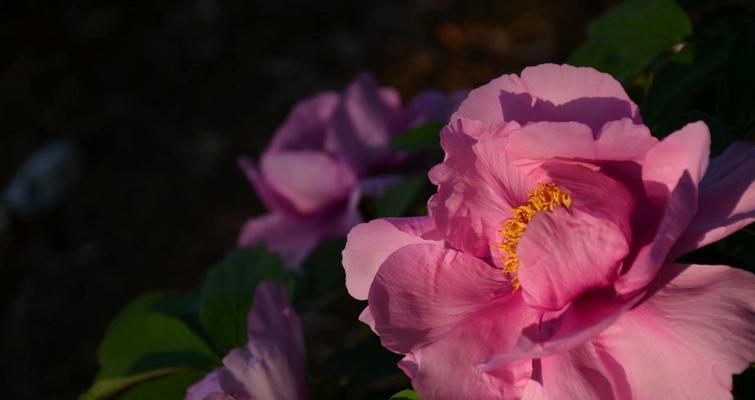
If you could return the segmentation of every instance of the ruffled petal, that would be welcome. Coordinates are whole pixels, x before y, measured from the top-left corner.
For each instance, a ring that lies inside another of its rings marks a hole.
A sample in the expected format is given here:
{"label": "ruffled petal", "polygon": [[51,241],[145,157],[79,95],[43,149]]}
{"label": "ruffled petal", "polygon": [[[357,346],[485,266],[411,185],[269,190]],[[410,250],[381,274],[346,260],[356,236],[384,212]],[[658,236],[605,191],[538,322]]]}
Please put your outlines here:
{"label": "ruffled petal", "polygon": [[438,192],[428,201],[428,209],[438,228],[452,246],[479,257],[490,257],[492,244],[498,241],[497,232],[501,227],[504,220],[510,217],[510,209],[528,201],[528,191],[533,184],[516,168],[503,150],[510,134],[518,125],[514,124],[487,126],[475,121],[460,119],[449,124],[441,133],[441,143],[446,153],[445,160],[431,169],[428,177],[438,188]]}
{"label": "ruffled petal", "polygon": [[451,119],[462,118],[474,119],[489,124],[504,121],[515,121],[522,125],[532,122],[543,121],[571,121],[583,123],[597,133],[606,122],[628,118],[637,123],[641,122],[638,109],[625,92],[619,82],[609,75],[590,68],[576,67],[568,65],[544,64],[526,68],[519,77],[515,75],[504,75],[477,89],[473,90]]}
{"label": "ruffled petal", "polygon": [[[487,313],[481,310],[507,309],[505,303],[515,296],[512,292],[510,284],[498,270],[478,259],[457,251],[430,244],[416,244],[403,247],[389,256],[379,270],[372,284],[369,295],[370,310],[375,322],[375,326],[384,346],[394,351],[406,354],[415,347],[425,345],[440,338],[456,327],[467,324],[476,312],[482,317]],[[502,314],[495,318],[506,319],[535,319],[534,311],[523,311],[517,315]]]}
{"label": "ruffled petal", "polygon": [[323,149],[326,129],[340,98],[339,94],[335,92],[322,92],[305,99],[295,104],[286,119],[281,126],[275,133],[267,150],[268,152],[305,150],[318,151]]}
{"label": "ruffled petal", "polygon": [[641,160],[645,155],[658,141],[650,135],[649,129],[643,125],[635,124],[632,120],[625,118],[620,120],[606,123],[596,137],[588,126],[578,122],[538,122],[530,124],[512,134],[506,148],[507,152],[512,158],[530,160],[570,159],[595,162],[610,161]]}
{"label": "ruffled petal", "polygon": [[299,152],[287,152],[267,153],[262,157],[260,169],[265,182],[279,194],[291,202],[298,212],[302,214],[309,214],[330,206],[347,198],[355,187],[357,178],[353,171],[348,165],[333,159],[325,153],[317,152],[303,151]]}
{"label": "ruffled petal", "polygon": [[553,213],[540,213],[533,218],[517,247],[520,268],[518,274],[527,303],[540,309],[557,310],[562,308],[578,295],[592,289],[609,286],[619,273],[620,261],[626,256],[629,248],[626,237],[616,226],[577,210],[569,211],[558,207]]}
{"label": "ruffled petal", "polygon": [[520,296],[514,296],[505,302],[499,302],[481,309],[438,340],[413,350],[398,364],[412,380],[412,384],[422,398],[475,399],[506,399],[537,398],[532,388],[528,391],[533,373],[533,365],[531,359],[514,361],[488,370],[482,370],[478,365],[492,353],[505,350],[514,344],[522,328],[536,319],[531,309],[523,303]]}
{"label": "ruffled petal", "polygon": [[651,399],[657,398],[713,399],[730,398],[732,375],[743,371],[755,357],[755,291],[755,276],[748,272],[724,266],[682,265],[667,264],[659,277],[661,289],[652,295],[645,303],[626,314],[593,341],[607,362],[611,363],[615,371],[613,378],[617,388],[623,391],[623,398]]}
{"label": "ruffled petal", "polygon": [[634,207],[633,197],[623,185],[604,175],[581,166],[556,163],[545,163],[543,168],[553,181],[573,198],[570,209],[559,206],[552,212],[541,212],[535,215],[529,223],[516,249],[519,260],[519,276],[525,299],[531,306],[548,310],[559,310],[583,292],[611,285],[620,272],[621,262],[628,253],[631,238],[630,217]]}
{"label": "ruffled petal", "polygon": [[342,253],[342,258],[346,279],[346,288],[351,296],[359,300],[366,300],[375,275],[382,264],[393,252],[407,245],[425,243],[443,247],[442,241],[433,238],[438,236],[433,220],[428,217],[412,217],[408,218],[391,218],[374,220],[354,227],[348,235],[346,245]]}
{"label": "ruffled petal", "polygon": [[656,229],[651,229],[643,235],[635,235],[634,247],[639,249],[625,274],[617,280],[616,285],[618,292],[628,293],[642,289],[652,280],[668,257],[670,249],[692,220],[697,211],[698,186],[707,168],[709,154],[710,136],[707,126],[701,122],[689,124],[660,142],[647,153],[642,170],[642,177],[649,204],[654,213],[648,219],[659,222]]}
{"label": "ruffled petal", "polygon": [[700,186],[700,196],[699,211],[695,216],[690,225],[672,250],[670,259],[674,259],[678,256],[695,249],[720,240],[755,221],[755,144],[748,142],[737,142],[731,146],[719,156],[713,159]]}
{"label": "ruffled petal", "polygon": [[542,121],[574,121],[584,123],[597,133],[606,122],[628,118],[637,123],[641,123],[638,107],[631,100],[619,82],[610,75],[591,68],[551,64],[542,64],[537,66],[525,68],[521,75],[521,79],[528,93],[537,99],[534,106]]}
{"label": "ruffled petal", "polygon": [[595,400],[630,399],[630,397],[615,396],[614,384],[610,370],[604,364],[604,360],[591,342],[586,343],[567,352],[541,359],[544,399],[576,399]]}

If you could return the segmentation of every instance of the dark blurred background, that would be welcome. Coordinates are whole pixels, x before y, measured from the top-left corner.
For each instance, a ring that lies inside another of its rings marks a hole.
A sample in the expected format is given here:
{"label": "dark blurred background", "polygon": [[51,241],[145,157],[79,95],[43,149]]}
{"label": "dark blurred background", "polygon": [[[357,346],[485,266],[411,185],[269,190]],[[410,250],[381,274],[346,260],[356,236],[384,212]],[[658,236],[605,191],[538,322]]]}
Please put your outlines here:
{"label": "dark blurred background", "polygon": [[[320,89],[342,87],[357,71],[373,71],[381,83],[396,87],[405,99],[427,87],[449,90],[477,86],[505,72],[517,72],[526,65],[562,60],[584,40],[586,23],[618,2],[614,1],[443,1],[417,0],[408,2],[201,0],[122,3],[73,0],[59,3],[35,1],[3,5],[0,22],[0,190],[22,187],[22,201],[0,203],[0,399],[71,399],[89,385],[97,369],[96,348],[110,320],[131,298],[148,289],[184,289],[197,287],[207,269],[233,247],[239,227],[246,218],[264,211],[235,163],[239,153],[258,154],[293,102]],[[36,154],[32,165],[23,162]]]}

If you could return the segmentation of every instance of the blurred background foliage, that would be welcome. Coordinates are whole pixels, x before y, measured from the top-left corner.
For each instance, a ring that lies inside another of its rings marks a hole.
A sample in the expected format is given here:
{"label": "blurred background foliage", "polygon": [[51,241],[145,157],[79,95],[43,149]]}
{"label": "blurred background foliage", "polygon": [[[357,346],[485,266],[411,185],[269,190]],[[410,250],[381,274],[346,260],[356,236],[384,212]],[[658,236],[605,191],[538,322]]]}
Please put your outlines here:
{"label": "blurred background foliage", "polygon": [[[234,162],[239,154],[259,154],[293,102],[320,89],[342,87],[357,71],[373,70],[382,84],[396,87],[405,99],[428,86],[448,90],[478,86],[495,77],[536,63],[568,61],[609,71],[624,83],[656,135],[666,135],[689,121],[704,119],[712,129],[716,154],[737,138],[755,139],[755,30],[750,1],[534,1],[410,1],[404,2],[187,0],[143,3],[74,1],[56,3],[33,1],[5,5],[0,20],[3,54],[0,73],[0,188],[23,187],[0,205],[0,378],[0,399],[70,399],[87,390],[96,375],[100,378],[87,394],[94,398],[122,392],[125,398],[168,398],[198,379],[243,338],[243,319],[252,297],[213,288],[213,275],[239,274],[251,290],[263,278],[287,282],[306,331],[312,398],[386,398],[409,384],[394,364],[398,358],[380,347],[378,339],[355,319],[362,306],[346,296],[339,256],[343,240],[323,244],[305,264],[305,275],[294,279],[280,270],[277,259],[256,248],[222,257],[232,248],[242,221],[264,211]],[[392,145],[416,153],[415,173],[377,200],[361,204],[366,217],[419,214],[432,190],[422,173],[440,157],[436,124],[417,129]],[[689,260],[755,268],[752,226],[726,240],[688,255]],[[752,371],[734,381],[738,398],[753,398]],[[53,176],[45,175],[46,165],[56,166]]]}

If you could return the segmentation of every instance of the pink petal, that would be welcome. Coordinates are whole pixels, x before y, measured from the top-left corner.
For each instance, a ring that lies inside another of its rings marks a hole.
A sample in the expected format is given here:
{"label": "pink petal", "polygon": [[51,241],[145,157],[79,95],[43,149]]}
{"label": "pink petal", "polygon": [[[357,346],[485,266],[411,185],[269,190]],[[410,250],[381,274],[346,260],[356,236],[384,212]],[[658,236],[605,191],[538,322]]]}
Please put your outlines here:
{"label": "pink petal", "polygon": [[672,251],[671,259],[695,249],[722,239],[727,236],[755,221],[755,144],[747,142],[737,142],[713,160],[700,186],[700,198],[699,211],[695,216],[688,228],[676,244]]}
{"label": "pink petal", "polygon": [[375,329],[375,322],[368,305],[360,314],[358,318],[359,320],[360,321],[369,326],[369,327],[373,332],[373,333],[377,334],[376,330]]}
{"label": "pink petal", "polygon": [[304,346],[300,323],[298,317],[288,302],[286,290],[279,285],[271,282],[263,282],[257,286],[248,319],[249,341],[246,347],[232,350],[223,360],[224,365],[206,376],[203,380],[191,387],[186,395],[188,400],[259,399],[306,399]]}
{"label": "pink petal", "polygon": [[494,354],[480,364],[481,371],[497,368],[513,361],[542,358],[566,352],[576,348],[598,335],[615,321],[625,312],[632,308],[642,298],[636,297],[629,301],[621,298],[610,288],[593,291],[577,298],[564,310],[543,313],[537,322],[522,329],[522,334],[513,348]]}
{"label": "pink petal", "polygon": [[302,262],[319,241],[330,235],[334,227],[317,218],[298,218],[279,213],[273,213],[250,219],[244,224],[238,239],[238,247],[245,247],[264,242],[268,249],[281,255],[288,266],[297,270]]}
{"label": "pink petal", "polygon": [[291,202],[298,212],[305,214],[309,214],[330,206],[347,198],[356,185],[357,179],[352,170],[349,166],[333,159],[323,152],[302,152],[289,152],[267,153],[263,155],[261,162],[261,172],[267,184],[283,197]]}
{"label": "pink petal", "polygon": [[625,235],[616,226],[577,210],[569,211],[558,207],[553,213],[540,213],[533,218],[528,227],[517,248],[519,259],[519,277],[527,303],[534,307],[549,310],[559,310],[580,294],[591,289],[610,285],[618,274],[621,260],[627,255],[629,249]]}
{"label": "pink petal", "polygon": [[[457,251],[430,244],[416,244],[403,247],[389,256],[382,265],[374,279],[369,294],[370,311],[375,321],[375,327],[385,347],[400,353],[408,353],[412,348],[426,344],[438,339],[460,324],[464,325],[473,314],[485,308],[506,309],[504,303],[513,296],[510,284],[498,270],[478,259]],[[525,318],[526,313],[515,318]],[[506,319],[505,314],[498,317]]]}
{"label": "pink petal", "polygon": [[441,133],[441,143],[447,154],[444,162],[432,168],[429,174],[430,180],[438,186],[438,192],[429,200],[428,209],[438,228],[454,247],[480,257],[489,257],[492,245],[499,241],[497,232],[502,226],[503,221],[510,216],[510,209],[526,202],[531,182],[514,166],[504,150],[509,134],[519,126],[515,124],[487,126],[475,121],[460,119],[449,124]]}
{"label": "pink petal", "polygon": [[532,322],[536,317],[517,295],[505,303],[497,303],[481,309],[455,328],[436,340],[422,347],[414,349],[398,364],[412,380],[412,385],[422,398],[433,399],[518,399],[535,397],[531,388],[524,398],[533,374],[532,359],[514,361],[490,370],[482,371],[477,365],[492,353],[503,350],[513,345],[522,327]]}
{"label": "pink petal", "polygon": [[650,135],[649,129],[643,125],[637,125],[632,120],[625,118],[620,120],[606,123],[596,137],[591,129],[586,125],[575,122],[538,122],[532,123],[513,133],[506,148],[507,153],[514,158],[532,160],[547,160],[557,158],[590,161],[642,160],[649,149],[655,145],[658,141]]}
{"label": "pink petal", "polygon": [[311,150],[316,151],[322,150],[327,126],[340,98],[339,94],[335,92],[322,92],[303,100],[294,105],[291,111],[273,137],[267,151],[271,152],[280,151]]}
{"label": "pink petal", "polygon": [[[567,352],[541,359],[542,367],[544,398],[549,399],[554,398],[595,400],[614,399],[624,399],[628,400],[634,397],[623,397],[615,395],[613,377],[610,370],[605,364],[600,354],[591,343],[589,342]],[[647,369],[654,369],[649,365]]]}
{"label": "pink petal", "polygon": [[300,399],[306,397],[306,386],[304,342],[298,317],[288,302],[286,290],[276,283],[263,282],[257,287],[248,320],[249,342],[245,348],[232,350],[224,359],[224,364],[239,382],[242,382],[253,399],[279,398],[284,399]]}
{"label": "pink petal", "polygon": [[407,245],[424,243],[442,246],[442,241],[426,238],[429,233],[431,238],[435,228],[432,218],[426,217],[413,217],[411,218],[398,218],[380,219],[358,225],[351,230],[347,237],[347,242],[342,254],[346,278],[346,288],[351,296],[359,300],[366,300],[375,275],[382,264],[393,252]]}
{"label": "pink petal", "polygon": [[[516,115],[523,116],[525,120],[530,121],[534,118],[532,107],[534,99],[526,93],[526,90],[520,78],[514,73],[501,76],[478,88],[471,90],[468,96],[460,105],[457,111],[451,116],[451,121],[462,118],[483,122],[485,125],[514,120],[510,117],[504,119],[504,111],[516,113]],[[519,101],[508,107],[502,107],[500,97],[503,92],[513,94],[522,94],[518,97]]]}
{"label": "pink petal", "polygon": [[622,293],[628,293],[644,288],[654,277],[667,258],[671,248],[693,218],[697,211],[698,185],[707,168],[710,140],[708,128],[703,122],[689,124],[666,138],[648,152],[643,165],[642,176],[647,195],[654,214],[649,219],[660,222],[656,229],[643,236],[636,236],[634,245],[640,250],[626,273],[616,283],[617,290]]}
{"label": "pink petal", "polygon": [[608,74],[601,73],[591,68],[581,68],[567,65],[543,64],[537,66],[526,68],[519,77],[515,75],[504,75],[477,89],[473,90],[452,117],[473,119],[489,124],[504,121],[515,121],[522,125],[532,122],[543,121],[563,122],[568,121],[579,122],[589,126],[596,133],[606,122],[628,118],[637,123],[641,122],[637,107],[626,94],[620,84]]}
{"label": "pink petal", "polygon": [[380,88],[371,76],[364,74],[357,77],[345,91],[341,101],[334,112],[325,140],[325,148],[332,153],[341,157],[361,174],[365,174],[376,164],[385,160],[388,155],[388,143],[391,136],[401,128],[401,109],[398,103],[398,96],[393,90]]}
{"label": "pink petal", "polygon": [[630,219],[634,204],[632,196],[621,184],[602,174],[580,166],[552,163],[543,165],[545,170],[556,184],[572,196],[572,206],[568,209],[559,206],[552,212],[541,212],[534,216],[528,225],[516,249],[519,259],[519,276],[525,299],[531,306],[549,310],[558,310],[583,292],[596,288],[609,286],[618,275],[621,261],[628,253],[631,236]]}
{"label": "pink petal", "polygon": [[[201,380],[188,388],[185,400],[224,400],[234,398],[229,396],[235,396],[240,399],[248,398],[248,394],[243,387],[225,368],[221,367],[208,374]],[[221,376],[226,374],[226,378],[231,378],[224,380],[221,384]]]}
{"label": "pink petal", "polygon": [[592,68],[586,67],[575,67],[570,65],[542,64],[525,68],[520,75],[524,88],[535,97],[557,105],[561,105],[580,98],[615,98],[631,103],[632,109],[636,112],[637,108],[626,93],[620,83],[609,74],[600,72]]}
{"label": "pink petal", "polygon": [[249,341],[262,340],[278,341],[289,354],[289,358],[295,359],[304,353],[304,345],[299,318],[289,303],[286,289],[279,285],[271,282],[262,282],[256,288],[252,305],[247,320],[247,325]]}
{"label": "pink petal", "polygon": [[541,116],[541,120],[548,121],[574,121],[584,123],[597,133],[606,122],[628,118],[640,124],[641,120],[637,107],[625,92],[621,84],[610,75],[591,68],[575,67],[568,65],[542,64],[537,66],[525,68],[521,75],[523,83],[529,93],[538,100],[534,106]]}
{"label": "pink petal", "polygon": [[290,201],[279,194],[261,177],[252,160],[243,156],[238,159],[238,165],[245,175],[255,191],[258,197],[268,210],[289,213],[296,213],[294,206]]}
{"label": "pink petal", "polygon": [[627,398],[693,398],[708,399],[731,398],[731,376],[744,370],[755,357],[755,291],[755,277],[750,273],[724,266],[678,265],[665,265],[661,279],[669,282],[641,306],[626,314],[610,328],[594,340],[595,347],[600,349],[601,357],[610,362],[615,370],[614,380]]}

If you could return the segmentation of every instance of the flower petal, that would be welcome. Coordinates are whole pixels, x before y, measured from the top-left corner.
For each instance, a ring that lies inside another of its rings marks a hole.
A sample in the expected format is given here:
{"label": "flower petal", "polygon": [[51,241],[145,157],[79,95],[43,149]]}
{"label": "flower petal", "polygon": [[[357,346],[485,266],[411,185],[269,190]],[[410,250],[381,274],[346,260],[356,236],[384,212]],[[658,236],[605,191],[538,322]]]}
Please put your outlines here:
{"label": "flower petal", "polygon": [[537,66],[525,68],[520,76],[528,93],[538,100],[535,104],[535,108],[541,114],[540,120],[549,121],[574,121],[583,123],[589,126],[593,131],[598,132],[606,122],[628,118],[637,123],[641,123],[638,107],[633,103],[619,82],[610,75],[591,68],[551,64],[542,64]]}
{"label": "flower petal", "polygon": [[335,92],[320,92],[295,104],[284,122],[275,133],[267,150],[268,152],[306,150],[317,151],[322,150],[327,126],[340,98],[339,94]]}
{"label": "flower petal", "polygon": [[245,175],[255,191],[258,197],[268,210],[286,213],[295,214],[296,210],[290,201],[276,192],[260,175],[252,160],[243,156],[238,159],[238,165]]}
{"label": "flower petal", "polygon": [[[437,341],[412,351],[398,364],[412,380],[412,385],[421,397],[429,399],[489,400],[533,398],[524,396],[532,374],[532,360],[515,361],[488,371],[481,371],[477,366],[479,362],[492,352],[505,346],[515,332],[515,327],[506,325],[511,321],[504,316],[500,309],[491,308],[488,318],[475,318]],[[516,312],[515,307],[505,310],[510,313]]]}
{"label": "flower petal", "polygon": [[695,249],[722,239],[738,230],[755,221],[755,144],[748,142],[736,142],[720,155],[712,160],[707,172],[700,185],[700,199],[699,210],[682,237],[678,241],[671,253],[671,259]]}
{"label": "flower petal", "polygon": [[611,372],[604,364],[600,354],[592,343],[588,342],[569,351],[548,357],[542,359],[543,390],[545,399],[557,398],[594,400],[629,399],[615,396],[614,391]]}
{"label": "flower petal", "polygon": [[337,230],[338,219],[329,221],[318,218],[301,218],[293,217],[280,213],[272,213],[248,220],[243,226],[238,239],[238,247],[250,246],[263,241],[269,250],[279,253],[289,267],[298,270],[300,264],[312,250],[319,241],[332,234]]}
{"label": "flower petal", "polygon": [[[372,284],[369,295],[370,310],[375,322],[375,328],[381,338],[383,345],[393,351],[406,354],[414,348],[435,341],[458,325],[463,325],[478,312],[484,317],[483,308],[506,310],[505,303],[513,297],[510,284],[498,270],[478,259],[457,251],[430,244],[416,244],[403,247],[389,256],[379,270]],[[534,311],[522,312],[517,315],[500,314],[499,319],[520,318],[535,320]]]}
{"label": "flower petal", "polygon": [[[479,121],[486,125],[498,123],[504,121],[513,121],[512,115],[518,115],[522,119],[529,121],[533,120],[532,97],[527,94],[526,90],[519,77],[515,74],[505,74],[478,88],[471,90],[468,96],[460,105],[458,109],[451,117],[451,121],[462,118]],[[498,100],[503,93],[519,94],[515,101],[502,107],[503,101]],[[504,117],[504,112],[510,113],[508,119]]]}
{"label": "flower petal", "polygon": [[519,276],[525,300],[533,307],[549,310],[558,310],[583,292],[610,285],[618,275],[623,258],[628,254],[631,237],[630,218],[634,205],[632,196],[623,185],[604,175],[581,166],[556,163],[545,163],[543,168],[557,185],[570,194],[573,203],[569,209],[558,207],[552,212],[542,212],[535,215],[529,223],[516,249],[519,260]]}
{"label": "flower petal", "polygon": [[326,154],[321,152],[299,151],[301,152],[287,152],[267,153],[263,155],[260,168],[265,182],[279,194],[291,202],[298,212],[306,214],[315,212],[347,198],[355,186],[357,179],[351,168],[347,165],[333,159]]}
{"label": "flower petal", "polygon": [[361,174],[367,173],[374,164],[385,159],[388,154],[388,143],[391,136],[402,128],[402,113],[397,94],[392,89],[379,88],[373,77],[366,74],[361,74],[345,89],[342,99],[333,114],[329,128],[326,134],[325,147],[328,151],[343,157],[353,168]]}
{"label": "flower petal", "polygon": [[755,277],[750,273],[724,266],[682,265],[666,264],[659,279],[668,282],[643,304],[625,315],[593,341],[606,358],[612,359],[617,371],[614,381],[624,388],[626,398],[675,398],[706,399],[731,398],[731,376],[745,369],[755,357],[755,297]]}
{"label": "flower petal", "polygon": [[580,294],[591,289],[609,286],[618,275],[621,261],[627,254],[629,248],[626,237],[616,226],[578,210],[569,211],[558,207],[553,213],[541,213],[533,217],[518,245],[517,252],[519,259],[519,276],[525,299],[529,305],[546,310],[559,310]]}
{"label": "flower petal", "polygon": [[444,162],[432,168],[429,174],[430,180],[438,186],[438,192],[428,201],[428,209],[438,228],[454,247],[480,257],[489,257],[492,244],[498,241],[497,232],[501,227],[504,220],[510,217],[510,209],[526,202],[528,198],[528,191],[532,183],[516,168],[503,150],[510,134],[519,125],[513,124],[487,126],[475,121],[460,119],[449,124],[441,133],[441,142],[447,154]]}
{"label": "flower petal", "polygon": [[632,102],[619,83],[612,76],[597,71],[591,68],[575,67],[568,65],[543,64],[537,66],[526,68],[519,77],[515,75],[504,75],[477,89],[473,90],[451,119],[462,118],[474,119],[489,124],[504,121],[515,121],[522,125],[532,122],[543,121],[552,121],[556,122],[571,121],[587,124],[594,132],[598,132],[606,122],[628,118],[637,123],[641,122],[637,106]]}
{"label": "flower petal", "polygon": [[649,217],[649,221],[660,221],[655,229],[652,229],[643,236],[635,236],[635,247],[640,249],[625,274],[617,280],[616,286],[620,293],[628,293],[642,289],[652,280],[667,258],[671,248],[693,218],[697,210],[698,186],[707,168],[709,152],[710,136],[707,126],[701,122],[689,124],[666,138],[648,151],[643,165],[642,176],[647,195],[654,214]]}
{"label": "flower petal", "polygon": [[400,248],[412,244],[426,243],[442,246],[442,241],[431,239],[435,228],[433,220],[428,217],[411,217],[409,218],[395,218],[379,219],[358,225],[349,232],[346,244],[342,254],[342,258],[346,279],[346,288],[351,296],[359,300],[366,300],[373,280],[378,270],[388,256]]}
{"label": "flower petal", "polygon": [[620,120],[606,123],[596,137],[591,129],[585,124],[574,122],[538,122],[532,123],[513,133],[506,148],[507,153],[516,159],[539,160],[547,160],[556,158],[589,161],[612,161],[639,160],[643,159],[648,150],[655,145],[658,141],[650,135],[649,129],[643,125],[637,125],[632,120],[625,118]]}
{"label": "flower petal", "polygon": [[480,363],[494,353],[508,350],[514,345],[522,329],[537,320],[537,314],[523,302],[521,296],[510,296],[503,301],[494,302],[480,309],[437,340],[413,350],[398,364],[411,379],[413,386],[423,398],[484,399],[533,399],[537,397],[536,389],[529,388],[533,372],[533,365],[530,359],[518,360],[484,370],[480,368]]}

